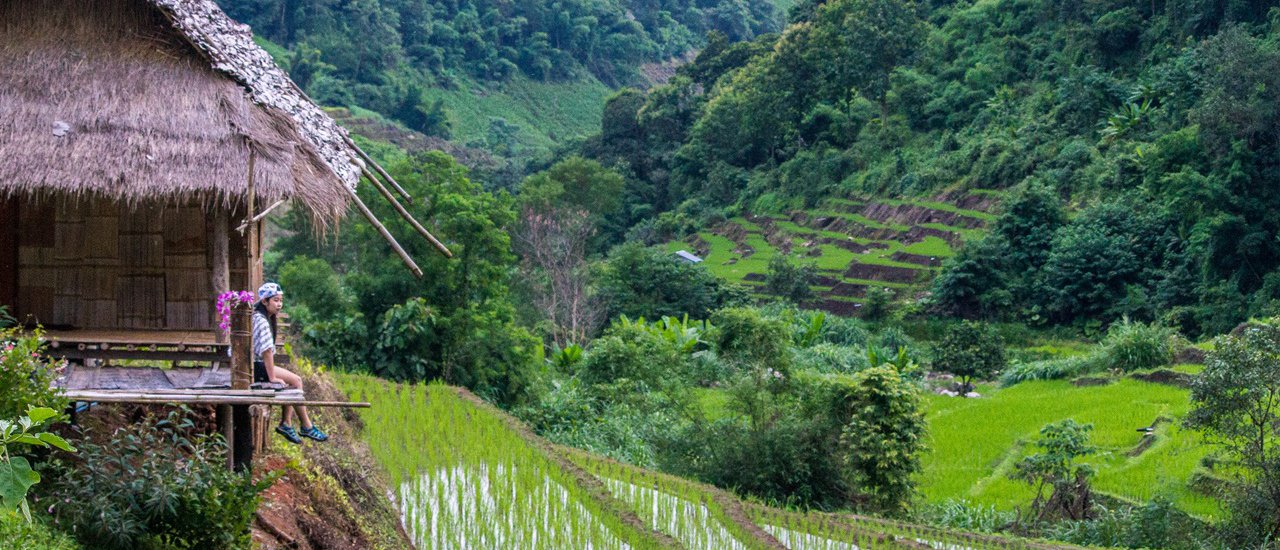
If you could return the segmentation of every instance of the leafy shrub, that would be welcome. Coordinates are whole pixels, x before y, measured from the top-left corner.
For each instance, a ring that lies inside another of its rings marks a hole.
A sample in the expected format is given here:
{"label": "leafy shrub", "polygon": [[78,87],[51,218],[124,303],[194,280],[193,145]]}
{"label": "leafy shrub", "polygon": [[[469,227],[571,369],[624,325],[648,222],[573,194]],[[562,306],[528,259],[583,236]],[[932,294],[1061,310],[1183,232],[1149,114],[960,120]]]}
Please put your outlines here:
{"label": "leafy shrub", "polygon": [[713,275],[702,264],[688,264],[675,258],[671,253],[659,247],[645,247],[635,243],[627,243],[614,248],[604,264],[599,282],[601,294],[609,304],[609,317],[624,315],[634,318],[643,317],[654,318],[688,315],[697,319],[706,319],[714,309],[745,302],[745,295],[740,288],[729,285]]}
{"label": "leafy shrub", "polygon": [[20,510],[26,520],[31,521],[31,514],[26,496],[31,487],[40,481],[40,475],[33,470],[27,458],[17,455],[18,446],[31,446],[44,448],[53,447],[70,453],[76,450],[58,435],[41,431],[47,423],[58,420],[59,414],[52,409],[41,407],[32,407],[26,415],[12,420],[0,420],[0,515],[11,513],[15,510]]}
{"label": "leafy shrub", "polygon": [[585,384],[610,384],[624,379],[639,382],[651,388],[657,388],[674,382],[681,378],[684,371],[684,357],[679,353],[674,344],[653,331],[634,325],[615,325],[593,343],[581,365],[577,375]]}
{"label": "leafy shrub", "polygon": [[327,261],[298,255],[280,267],[280,283],[287,292],[293,314],[304,325],[311,321],[324,321],[349,316],[354,312],[353,299],[343,290],[339,277]]}
{"label": "leafy shrub", "polygon": [[849,408],[849,414],[840,434],[841,456],[852,488],[866,499],[864,507],[889,514],[904,513],[915,493],[913,476],[921,469],[920,460],[925,448],[926,422],[920,409],[918,389],[894,368],[885,366],[871,368],[858,373],[838,396],[838,404]]}
{"label": "leafy shrub", "polygon": [[830,509],[847,506],[849,495],[841,473],[842,465],[831,444],[829,426],[825,420],[791,414],[777,418],[776,422],[754,428],[732,420],[723,420],[704,426],[694,425],[669,440],[663,447],[663,469],[775,502]]}
{"label": "leafy shrub", "polygon": [[675,421],[670,409],[648,394],[632,394],[627,401],[614,401],[597,396],[596,388],[585,387],[576,379],[557,386],[547,393],[539,405],[517,408],[516,413],[542,436],[555,443],[579,448],[637,465],[651,466],[654,461],[653,441],[657,438],[656,432],[668,430]]}
{"label": "leafy shrub", "polygon": [[1011,512],[1000,511],[993,505],[986,505],[975,503],[962,499],[949,499],[943,503],[922,508],[919,513],[919,519],[931,525],[972,532],[994,533],[998,532],[1015,521],[1016,515]]}
{"label": "leafy shrub", "polygon": [[877,341],[880,347],[887,351],[894,352],[901,348],[906,348],[911,349],[915,348],[914,343],[908,334],[901,328],[897,326],[890,326],[881,330],[878,336]]}
{"label": "leafy shrub", "polygon": [[1093,520],[1059,522],[1050,526],[1041,534],[1045,537],[1083,546],[1098,547],[1186,549],[1203,548],[1209,532],[1203,525],[1179,511],[1167,500],[1158,498],[1141,506],[1126,506],[1115,509],[1103,509]]}
{"label": "leafy shrub", "polygon": [[747,308],[731,308],[717,311],[712,318],[714,328],[708,336],[721,360],[733,365],[740,371],[771,371],[786,376],[789,370],[791,339],[786,326],[780,321],[763,316],[758,309]]}
{"label": "leafy shrub", "polygon": [[1224,493],[1230,513],[1219,532],[1222,542],[1232,548],[1270,548],[1280,539],[1280,496],[1273,488],[1280,487],[1280,435],[1274,427],[1280,425],[1280,409],[1275,402],[1280,392],[1280,369],[1276,369],[1275,358],[1280,352],[1280,330],[1272,326],[1250,325],[1237,332],[1214,339],[1214,350],[1208,354],[1204,370],[1193,379],[1191,397],[1192,408],[1186,422],[1189,427],[1203,430],[1208,440],[1221,446],[1231,467],[1232,478]]}
{"label": "leafy shrub", "polygon": [[886,320],[892,315],[893,311],[895,294],[893,290],[888,288],[869,288],[866,293],[866,298],[862,305],[860,312],[862,317],[867,320],[876,322]]}
{"label": "leafy shrub", "polygon": [[973,379],[988,379],[1005,366],[1004,342],[990,329],[971,322],[965,322],[951,327],[937,348],[933,364],[935,369],[961,377],[963,390],[967,392]]}
{"label": "leafy shrub", "polygon": [[67,403],[50,386],[65,368],[65,361],[49,361],[42,358],[44,347],[42,333],[39,329],[32,333],[22,333],[16,328],[0,329],[0,418],[12,418],[25,414],[30,406],[45,407],[61,411]]}
{"label": "leafy shrub", "polygon": [[1056,359],[1012,364],[1006,368],[1000,379],[1001,385],[1008,386],[1027,381],[1038,380],[1052,380],[1070,378],[1102,370],[1103,365],[1094,354]]}
{"label": "leafy shrub", "polygon": [[29,522],[20,515],[13,513],[0,513],[0,541],[4,541],[8,548],[50,550],[77,550],[81,547],[68,535],[53,528],[42,517]]}
{"label": "leafy shrub", "polygon": [[831,344],[843,346],[865,346],[868,340],[868,333],[859,319],[835,316],[827,316],[819,337],[823,341]]}
{"label": "leafy shrub", "polygon": [[1145,324],[1126,320],[1122,322],[1112,325],[1102,343],[1101,349],[1102,361],[1111,368],[1115,368],[1126,372],[1154,368],[1170,364],[1173,358],[1176,332],[1172,329],[1155,324]]}
{"label": "leafy shrub", "polygon": [[1094,453],[1098,450],[1090,443],[1091,424],[1078,424],[1072,418],[1043,426],[1035,444],[1041,451],[1024,457],[1009,475],[1012,479],[1024,481],[1032,485],[1035,496],[1030,508],[1036,522],[1051,519],[1081,520],[1092,517],[1093,503],[1089,482],[1094,473],[1092,466],[1085,464],[1076,464],[1076,460]]}
{"label": "leafy shrub", "polygon": [[768,294],[796,304],[812,300],[814,296],[811,286],[817,275],[816,268],[810,264],[793,264],[786,256],[778,255],[769,261],[764,292]]}
{"label": "leafy shrub", "polygon": [[251,548],[249,529],[262,492],[279,476],[273,472],[256,483],[250,473],[232,473],[225,466],[226,447],[219,435],[190,436],[195,427],[185,411],[174,411],[164,418],[150,417],[117,431],[106,443],[83,441],[75,462],[56,460],[48,465],[53,480],[47,497],[56,520],[88,547],[109,549],[194,548]]}
{"label": "leafy shrub", "polygon": [[827,374],[839,373],[848,374],[862,370],[870,366],[866,352],[861,348],[835,345],[823,342],[808,348],[794,350],[794,363],[797,368]]}

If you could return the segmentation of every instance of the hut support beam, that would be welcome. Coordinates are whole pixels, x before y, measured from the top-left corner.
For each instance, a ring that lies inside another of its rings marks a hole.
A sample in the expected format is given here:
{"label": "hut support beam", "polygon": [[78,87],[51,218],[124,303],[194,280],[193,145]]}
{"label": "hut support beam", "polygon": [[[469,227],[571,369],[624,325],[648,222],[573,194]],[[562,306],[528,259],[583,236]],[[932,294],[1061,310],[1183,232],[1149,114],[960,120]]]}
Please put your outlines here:
{"label": "hut support beam", "polygon": [[400,203],[382,183],[366,168],[364,171],[365,176],[404,219],[410,223],[416,231],[430,243],[447,258],[451,258],[452,254],[450,250],[421,225]]}
{"label": "hut support beam", "polygon": [[[227,208],[215,206],[213,216],[213,225],[210,245],[212,262],[211,281],[211,288],[215,298],[230,290],[229,247],[230,233],[229,235],[230,214]],[[213,327],[215,342],[222,343],[227,342],[227,337],[219,328],[215,313]]]}

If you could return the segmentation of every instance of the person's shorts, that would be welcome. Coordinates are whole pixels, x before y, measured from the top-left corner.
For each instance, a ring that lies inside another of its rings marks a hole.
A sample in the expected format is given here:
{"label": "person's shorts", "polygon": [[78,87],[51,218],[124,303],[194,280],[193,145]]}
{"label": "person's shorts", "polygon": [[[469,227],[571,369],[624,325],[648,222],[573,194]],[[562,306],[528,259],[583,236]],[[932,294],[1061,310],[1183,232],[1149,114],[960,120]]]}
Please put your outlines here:
{"label": "person's shorts", "polygon": [[261,361],[254,361],[254,383],[263,383],[270,382],[266,369],[265,363]]}

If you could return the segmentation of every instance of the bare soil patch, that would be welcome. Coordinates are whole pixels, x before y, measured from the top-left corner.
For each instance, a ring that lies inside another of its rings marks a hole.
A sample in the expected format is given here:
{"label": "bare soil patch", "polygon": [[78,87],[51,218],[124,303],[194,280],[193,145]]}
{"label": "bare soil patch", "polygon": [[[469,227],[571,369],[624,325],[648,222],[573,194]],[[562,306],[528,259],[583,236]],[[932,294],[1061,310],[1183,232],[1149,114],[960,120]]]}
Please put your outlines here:
{"label": "bare soil patch", "polygon": [[854,263],[849,266],[845,273],[845,278],[861,279],[899,283],[914,283],[924,272],[924,270],[893,266]]}
{"label": "bare soil patch", "polygon": [[941,265],[942,259],[924,255],[913,254],[899,251],[891,255],[889,259],[905,263],[911,263],[927,267],[935,267]]}
{"label": "bare soil patch", "polygon": [[1167,369],[1161,369],[1148,373],[1139,373],[1131,374],[1130,377],[1136,380],[1153,383],[1162,384],[1185,388],[1190,387],[1192,376]]}

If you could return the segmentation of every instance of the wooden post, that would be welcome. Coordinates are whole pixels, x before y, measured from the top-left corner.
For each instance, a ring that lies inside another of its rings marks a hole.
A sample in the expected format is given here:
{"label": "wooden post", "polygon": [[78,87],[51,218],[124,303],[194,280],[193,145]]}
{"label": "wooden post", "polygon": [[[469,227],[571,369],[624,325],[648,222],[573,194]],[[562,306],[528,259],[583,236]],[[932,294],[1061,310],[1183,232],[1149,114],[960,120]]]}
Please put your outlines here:
{"label": "wooden post", "polygon": [[256,214],[255,209],[256,192],[255,185],[255,178],[256,150],[251,140],[249,146],[247,208],[246,218],[248,222],[248,231],[247,246],[249,255],[248,268],[248,278],[251,290],[255,290],[263,284],[260,260],[261,253],[260,225],[251,221]]}
{"label": "wooden post", "polygon": [[219,427],[223,435],[227,450],[227,466],[229,470],[235,471],[236,466],[234,448],[234,425],[232,416],[232,406],[229,404],[218,404],[216,414]]}
{"label": "wooden post", "polygon": [[[213,293],[213,299],[230,290],[229,247],[229,240],[230,212],[222,206],[215,206],[212,223],[211,250],[212,269],[211,274],[211,289]],[[214,332],[215,342],[224,343],[228,342],[228,336],[218,326],[218,320],[215,313]]]}
{"label": "wooden post", "polygon": [[232,405],[232,421],[234,425],[233,470],[237,472],[251,471],[254,452],[254,447],[252,423],[252,418],[250,412],[250,405],[244,404]]}
{"label": "wooden post", "polygon": [[231,385],[234,390],[248,390],[252,381],[252,310],[251,306],[247,303],[240,303],[231,309],[231,347],[232,351],[231,364]]}
{"label": "wooden post", "polygon": [[[233,390],[245,390],[249,388],[252,378],[252,310],[248,303],[239,303],[232,309],[231,322],[231,384]],[[232,459],[232,469],[238,472],[250,469],[254,452],[252,422],[248,405],[238,404],[230,406],[230,429],[224,428],[224,435],[229,435],[228,441],[229,449]]]}

